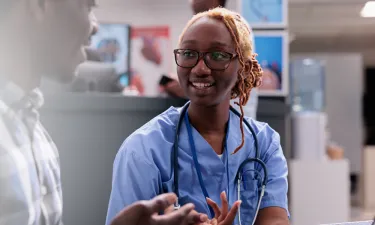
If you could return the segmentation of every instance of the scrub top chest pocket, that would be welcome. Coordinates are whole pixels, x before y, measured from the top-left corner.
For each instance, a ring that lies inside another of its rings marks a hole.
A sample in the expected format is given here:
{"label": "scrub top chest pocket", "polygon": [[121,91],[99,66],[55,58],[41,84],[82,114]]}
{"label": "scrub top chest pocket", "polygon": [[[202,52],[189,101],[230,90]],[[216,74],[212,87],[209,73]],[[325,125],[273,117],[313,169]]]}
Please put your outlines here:
{"label": "scrub top chest pocket", "polygon": [[242,224],[252,224],[255,214],[260,193],[259,192],[259,187],[261,184],[261,179],[262,179],[258,173],[258,171],[254,171],[254,169],[248,169],[246,168],[241,171],[242,177],[241,175],[240,194],[240,200],[242,201],[241,208],[240,213],[241,211],[241,218]]}

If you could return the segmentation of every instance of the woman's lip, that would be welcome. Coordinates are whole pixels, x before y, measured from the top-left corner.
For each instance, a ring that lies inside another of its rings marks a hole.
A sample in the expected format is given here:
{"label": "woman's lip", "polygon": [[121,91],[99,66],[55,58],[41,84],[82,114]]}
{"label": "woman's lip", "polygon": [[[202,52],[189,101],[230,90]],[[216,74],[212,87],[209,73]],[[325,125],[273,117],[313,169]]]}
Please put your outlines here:
{"label": "woman's lip", "polygon": [[189,88],[195,95],[202,96],[208,95],[212,93],[214,89],[215,85],[214,85],[207,87],[199,87],[195,86],[191,83],[189,83]]}
{"label": "woman's lip", "polygon": [[191,85],[198,88],[208,88],[213,86],[214,85],[213,81],[212,83],[204,82],[191,82]]}

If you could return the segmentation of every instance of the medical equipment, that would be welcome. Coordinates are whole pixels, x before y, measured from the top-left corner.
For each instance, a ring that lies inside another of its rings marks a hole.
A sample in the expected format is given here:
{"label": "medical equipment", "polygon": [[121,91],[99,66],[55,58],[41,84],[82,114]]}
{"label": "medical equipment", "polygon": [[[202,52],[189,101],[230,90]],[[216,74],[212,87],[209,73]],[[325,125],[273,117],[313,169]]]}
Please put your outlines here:
{"label": "medical equipment", "polygon": [[[174,206],[175,211],[180,208],[179,199],[179,187],[178,154],[178,150],[179,136],[181,125],[184,119],[186,121],[189,139],[191,149],[196,170],[201,188],[203,193],[206,198],[210,198],[204,184],[199,164],[197,158],[197,154],[195,148],[194,141],[192,135],[190,124],[188,120],[187,110],[190,103],[189,101],[183,108],[178,121],[172,152],[172,163],[174,174],[174,192],[177,196],[177,200]],[[257,163],[263,168],[264,174],[261,184],[261,189],[259,194],[258,192],[258,200],[255,213],[252,224],[254,224],[257,216],[264,193],[267,182],[268,177],[267,170],[265,163],[260,159],[260,152],[258,146],[258,141],[255,132],[247,120],[244,120],[245,125],[248,127],[251,132],[254,139],[255,153],[256,157],[247,159],[240,165],[236,175],[237,187],[237,197],[239,201],[241,198],[241,190],[240,186],[242,178],[241,172],[245,165],[252,162]],[[230,110],[239,117],[241,116],[239,112],[232,107],[230,107]],[[241,225],[241,212],[239,207],[238,212],[238,216],[239,224]],[[212,219],[214,215],[213,209],[209,206],[211,217]],[[225,150],[226,148],[226,140],[225,142]]]}

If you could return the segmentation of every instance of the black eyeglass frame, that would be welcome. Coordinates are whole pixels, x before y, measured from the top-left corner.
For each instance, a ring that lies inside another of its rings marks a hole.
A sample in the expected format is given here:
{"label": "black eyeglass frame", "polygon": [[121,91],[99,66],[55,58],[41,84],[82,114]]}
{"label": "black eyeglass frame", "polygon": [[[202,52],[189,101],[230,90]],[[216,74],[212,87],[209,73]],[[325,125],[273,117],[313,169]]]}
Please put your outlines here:
{"label": "black eyeglass frame", "polygon": [[[239,55],[231,53],[224,51],[218,51],[200,52],[195,50],[189,49],[174,49],[175,62],[178,67],[190,69],[195,67],[199,62],[202,59],[202,57],[205,64],[209,69],[217,71],[223,71],[227,69],[232,61],[232,60],[238,56]],[[224,69],[215,69],[210,67],[206,60],[206,55],[214,52],[221,52],[229,55],[230,57],[227,64],[226,64]],[[197,56],[196,62],[193,66],[189,66],[189,67],[179,65],[177,58],[177,56],[181,50],[186,50],[194,52],[196,52],[198,57]]]}

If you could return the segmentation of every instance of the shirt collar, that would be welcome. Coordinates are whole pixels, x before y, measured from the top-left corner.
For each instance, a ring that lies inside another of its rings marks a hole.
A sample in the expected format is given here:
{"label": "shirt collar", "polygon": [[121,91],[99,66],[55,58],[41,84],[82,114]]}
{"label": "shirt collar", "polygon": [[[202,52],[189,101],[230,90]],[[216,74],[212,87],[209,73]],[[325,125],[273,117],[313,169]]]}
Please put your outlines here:
{"label": "shirt collar", "polygon": [[44,99],[42,94],[40,90],[37,88],[29,92],[26,92],[20,87],[13,82],[0,79],[0,98],[4,103],[10,107],[17,109],[33,108],[36,109],[40,108],[43,104],[44,103]]}

